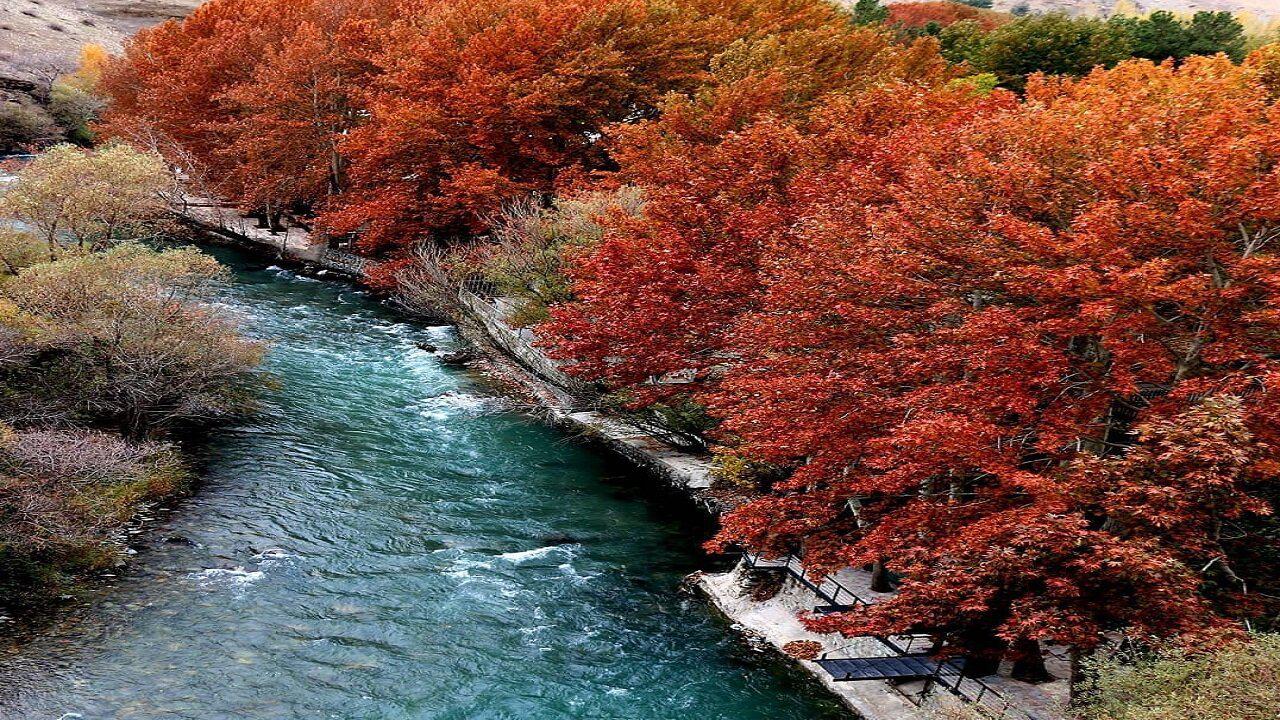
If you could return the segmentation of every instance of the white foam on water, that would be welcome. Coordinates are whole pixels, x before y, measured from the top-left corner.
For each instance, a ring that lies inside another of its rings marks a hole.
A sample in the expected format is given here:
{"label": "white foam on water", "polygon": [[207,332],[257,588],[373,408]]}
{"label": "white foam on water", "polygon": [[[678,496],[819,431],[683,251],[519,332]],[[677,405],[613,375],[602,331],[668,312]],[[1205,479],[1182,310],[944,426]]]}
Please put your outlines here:
{"label": "white foam on water", "polygon": [[599,574],[585,574],[581,573],[576,569],[570,561],[556,566],[560,573],[569,578],[576,584],[583,584],[595,578]]}
{"label": "white foam on water", "polygon": [[280,548],[269,548],[251,556],[257,560],[277,560],[293,557]]}
{"label": "white foam on water", "polygon": [[308,283],[316,283],[320,281],[314,278],[301,275],[275,265],[271,265],[266,269],[274,273],[276,277],[292,281]]}
{"label": "white foam on water", "polygon": [[[462,556],[453,559],[450,563],[448,568],[442,571],[442,574],[448,577],[461,578],[470,578],[472,569],[487,570],[492,570],[494,566],[492,561],[488,560],[478,560]],[[447,549],[432,551],[435,552],[458,552],[457,548],[447,548]]]}
{"label": "white foam on water", "polygon": [[233,568],[212,568],[197,572],[188,574],[188,579],[194,580],[207,587],[221,587],[244,588],[260,580],[266,574],[261,570],[248,570],[241,566],[237,566]]}
{"label": "white foam on water", "polygon": [[478,395],[462,392],[453,391],[424,399],[418,403],[418,411],[421,416],[433,420],[445,420],[456,417],[475,417],[499,411],[505,407],[505,403],[499,398]]}
{"label": "white foam on water", "polygon": [[528,560],[544,557],[563,548],[559,545],[553,545],[530,550],[504,553],[496,557],[506,560],[515,564],[519,564]]}

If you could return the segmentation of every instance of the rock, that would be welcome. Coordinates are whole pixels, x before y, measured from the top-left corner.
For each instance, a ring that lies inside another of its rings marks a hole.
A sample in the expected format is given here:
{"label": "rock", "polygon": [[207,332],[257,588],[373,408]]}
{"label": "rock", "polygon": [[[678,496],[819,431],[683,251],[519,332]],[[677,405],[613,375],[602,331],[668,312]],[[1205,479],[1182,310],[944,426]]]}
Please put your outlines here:
{"label": "rock", "polygon": [[164,538],[164,542],[170,544],[178,544],[185,545],[189,547],[196,547],[197,543],[188,538],[177,535],[171,535]]}
{"label": "rock", "polygon": [[418,348],[426,352],[433,353],[437,352],[438,348],[434,345],[430,343],[424,342],[420,342],[416,344]]}
{"label": "rock", "polygon": [[571,535],[562,533],[552,533],[539,538],[540,543],[545,546],[554,546],[580,543],[580,540]]}
{"label": "rock", "polygon": [[453,351],[444,353],[438,356],[442,364],[449,365],[464,365],[476,359],[476,354],[470,351],[462,350],[458,351]]}

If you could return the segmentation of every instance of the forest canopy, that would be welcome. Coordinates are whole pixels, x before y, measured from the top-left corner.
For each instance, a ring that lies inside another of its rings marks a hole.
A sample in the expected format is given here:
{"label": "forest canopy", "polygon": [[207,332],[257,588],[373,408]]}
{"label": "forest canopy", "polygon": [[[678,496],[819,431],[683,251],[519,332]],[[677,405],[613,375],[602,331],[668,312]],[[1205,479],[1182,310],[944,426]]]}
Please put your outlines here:
{"label": "forest canopy", "polygon": [[728,516],[712,547],[801,554],[816,572],[866,565],[893,572],[898,594],[876,606],[809,620],[814,628],[853,634],[927,633],[981,661],[1037,659],[1042,641],[1091,650],[1119,632],[1204,646],[1238,640],[1244,623],[1274,625],[1280,595],[1276,522],[1280,311],[1280,53],[1273,44],[1248,53],[1238,21],[1218,14],[1104,21],[1050,14],[1017,18],[935,2],[889,10],[867,0],[848,13],[818,0],[480,0],[476,2],[213,0],[190,17],[140,34],[105,71],[105,133],[158,151],[203,185],[269,219],[300,217],[325,234],[354,234],[389,286],[409,264],[443,260],[485,277],[515,299],[546,349],[624,406],[681,422],[675,434],[709,446],[753,498]]}

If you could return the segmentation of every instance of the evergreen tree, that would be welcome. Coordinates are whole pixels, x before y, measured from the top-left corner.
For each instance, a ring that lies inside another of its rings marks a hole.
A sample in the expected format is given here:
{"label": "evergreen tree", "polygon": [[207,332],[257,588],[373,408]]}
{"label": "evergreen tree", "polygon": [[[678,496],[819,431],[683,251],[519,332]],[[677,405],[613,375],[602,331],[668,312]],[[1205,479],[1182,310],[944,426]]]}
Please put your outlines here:
{"label": "evergreen tree", "polygon": [[1244,58],[1246,41],[1243,25],[1230,13],[1225,11],[1217,12],[1200,11],[1194,15],[1187,29],[1188,41],[1187,54],[1210,55],[1224,53],[1236,62]]}
{"label": "evergreen tree", "polygon": [[855,24],[862,25],[869,25],[882,23],[889,17],[889,10],[877,0],[857,0],[853,10],[853,20]]}
{"label": "evergreen tree", "polygon": [[1187,26],[1171,13],[1166,11],[1158,11],[1143,19],[1134,19],[1112,20],[1124,28],[1129,35],[1133,56],[1160,62],[1168,58],[1181,59],[1191,54],[1190,50],[1191,38]]}

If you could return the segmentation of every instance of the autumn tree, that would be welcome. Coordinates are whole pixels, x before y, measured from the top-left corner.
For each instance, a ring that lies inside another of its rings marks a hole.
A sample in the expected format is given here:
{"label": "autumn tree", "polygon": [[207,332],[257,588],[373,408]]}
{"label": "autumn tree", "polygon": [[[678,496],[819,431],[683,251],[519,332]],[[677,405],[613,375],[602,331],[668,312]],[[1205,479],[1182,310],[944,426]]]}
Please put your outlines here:
{"label": "autumn tree", "polygon": [[[1111,629],[1194,638],[1230,625],[1223,618],[1248,610],[1250,583],[1232,568],[1223,526],[1271,511],[1263,501],[1275,432],[1268,391],[1276,326],[1270,307],[1276,261],[1267,249],[1275,233],[1272,111],[1264,91],[1227,60],[1191,60],[1180,70],[1136,62],[1077,81],[1036,81],[1028,89],[1029,102],[941,132],[925,127],[897,140],[895,148],[911,148],[904,173],[891,184],[842,173],[811,178],[828,196],[804,222],[805,242],[773,263],[777,273],[759,311],[742,319],[733,352],[750,360],[711,405],[750,454],[797,467],[776,496],[727,520],[725,537],[780,551],[803,541],[812,563],[831,568],[886,558],[905,577],[898,597],[856,618],[828,618],[823,626],[856,632],[916,629],[945,635],[977,656],[1032,656],[1034,640],[1091,648]],[[807,417],[802,434],[777,433],[783,418]],[[856,213],[872,190],[892,202]]]}
{"label": "autumn tree", "polygon": [[343,142],[342,150],[352,158],[349,190],[321,221],[339,232],[363,228],[366,249],[408,245],[434,232],[446,237],[480,230],[502,203],[534,192],[549,193],[566,170],[579,174],[610,168],[613,162],[600,140],[607,125],[653,117],[664,94],[690,91],[705,79],[710,59],[739,37],[828,22],[837,12],[816,2],[784,0],[750,4],[649,3],[636,0],[488,0],[468,4],[450,3],[425,6],[395,24],[376,62],[381,69],[366,98],[370,119]]}
{"label": "autumn tree", "polygon": [[[259,379],[255,371],[263,348],[239,335],[234,320],[207,304],[224,272],[216,260],[191,248],[156,252],[132,243],[107,250],[28,267],[0,288],[0,335],[14,361],[0,370],[0,380],[6,389],[0,411],[2,416],[18,424],[74,424],[111,427],[132,438],[146,437],[182,424],[204,423],[228,417],[249,408]],[[40,358],[38,363],[24,362],[22,358]]]}
{"label": "autumn tree", "polygon": [[396,4],[379,0],[344,0],[340,2],[294,2],[282,0],[220,0],[206,3],[181,22],[172,21],[139,33],[127,44],[124,55],[106,68],[100,85],[112,102],[101,126],[106,134],[161,153],[189,177],[198,192],[223,196],[273,220],[286,208],[307,210],[339,188],[343,165],[334,148],[359,111],[350,98],[362,86],[377,28],[391,20]]}
{"label": "autumn tree", "polygon": [[888,14],[884,22],[889,25],[895,25],[906,29],[919,30],[931,26],[936,32],[955,23],[967,20],[975,22],[983,31],[989,31],[1012,20],[1012,16],[988,10],[968,4],[946,0],[932,0],[924,2],[896,3],[888,7]]}
{"label": "autumn tree", "polygon": [[[688,113],[666,112],[657,132],[618,157],[649,178],[645,223],[618,223],[575,272],[576,302],[558,311],[553,328],[580,373],[644,391],[648,376],[690,367],[704,379],[693,392],[722,421],[716,436],[730,453],[788,470],[768,495],[729,515],[716,546],[734,543],[771,553],[801,552],[816,571],[884,562],[903,579],[894,598],[873,608],[814,621],[814,627],[851,633],[929,632],[971,656],[975,673],[1006,654],[1018,660],[1020,676],[1038,677],[1039,641],[1090,648],[1114,630],[1194,641],[1232,631],[1231,617],[1256,613],[1273,567],[1239,557],[1273,535],[1256,525],[1267,516],[1277,425],[1272,408],[1276,213],[1274,107],[1254,74],[1223,59],[1190,59],[1180,68],[1132,62],[1076,80],[1034,78],[1022,103],[1009,94],[897,86],[829,98],[799,122],[725,115],[692,116],[727,134],[721,143]],[[703,140],[690,163],[690,137]]]}
{"label": "autumn tree", "polygon": [[167,168],[159,156],[135,150],[125,144],[114,144],[90,152],[66,144],[49,149],[20,172],[16,183],[0,197],[0,216],[22,223],[44,241],[49,259],[56,259],[67,247],[82,252],[101,249],[115,242],[141,238],[147,225],[161,218],[168,208],[163,193],[174,184]]}
{"label": "autumn tree", "polygon": [[[604,241],[570,270],[574,295],[582,301],[554,310],[555,350],[582,373],[619,386],[636,386],[648,378],[679,370],[708,371],[725,362],[725,333],[758,293],[761,258],[774,237],[795,221],[802,206],[788,192],[788,180],[810,161],[795,150],[805,146],[805,135],[790,119],[803,119],[838,93],[852,93],[895,78],[928,84],[945,78],[945,71],[931,39],[904,48],[876,29],[847,27],[842,22],[819,30],[803,30],[738,45],[717,59],[716,80],[695,99],[674,98],[666,104],[659,120],[615,129],[619,177],[644,189],[647,210],[641,218],[621,218],[606,230]],[[892,126],[899,103],[886,91],[861,108],[839,105],[869,127]],[[915,93],[912,85],[901,85],[904,97]],[[939,114],[951,106],[939,102]]]}

